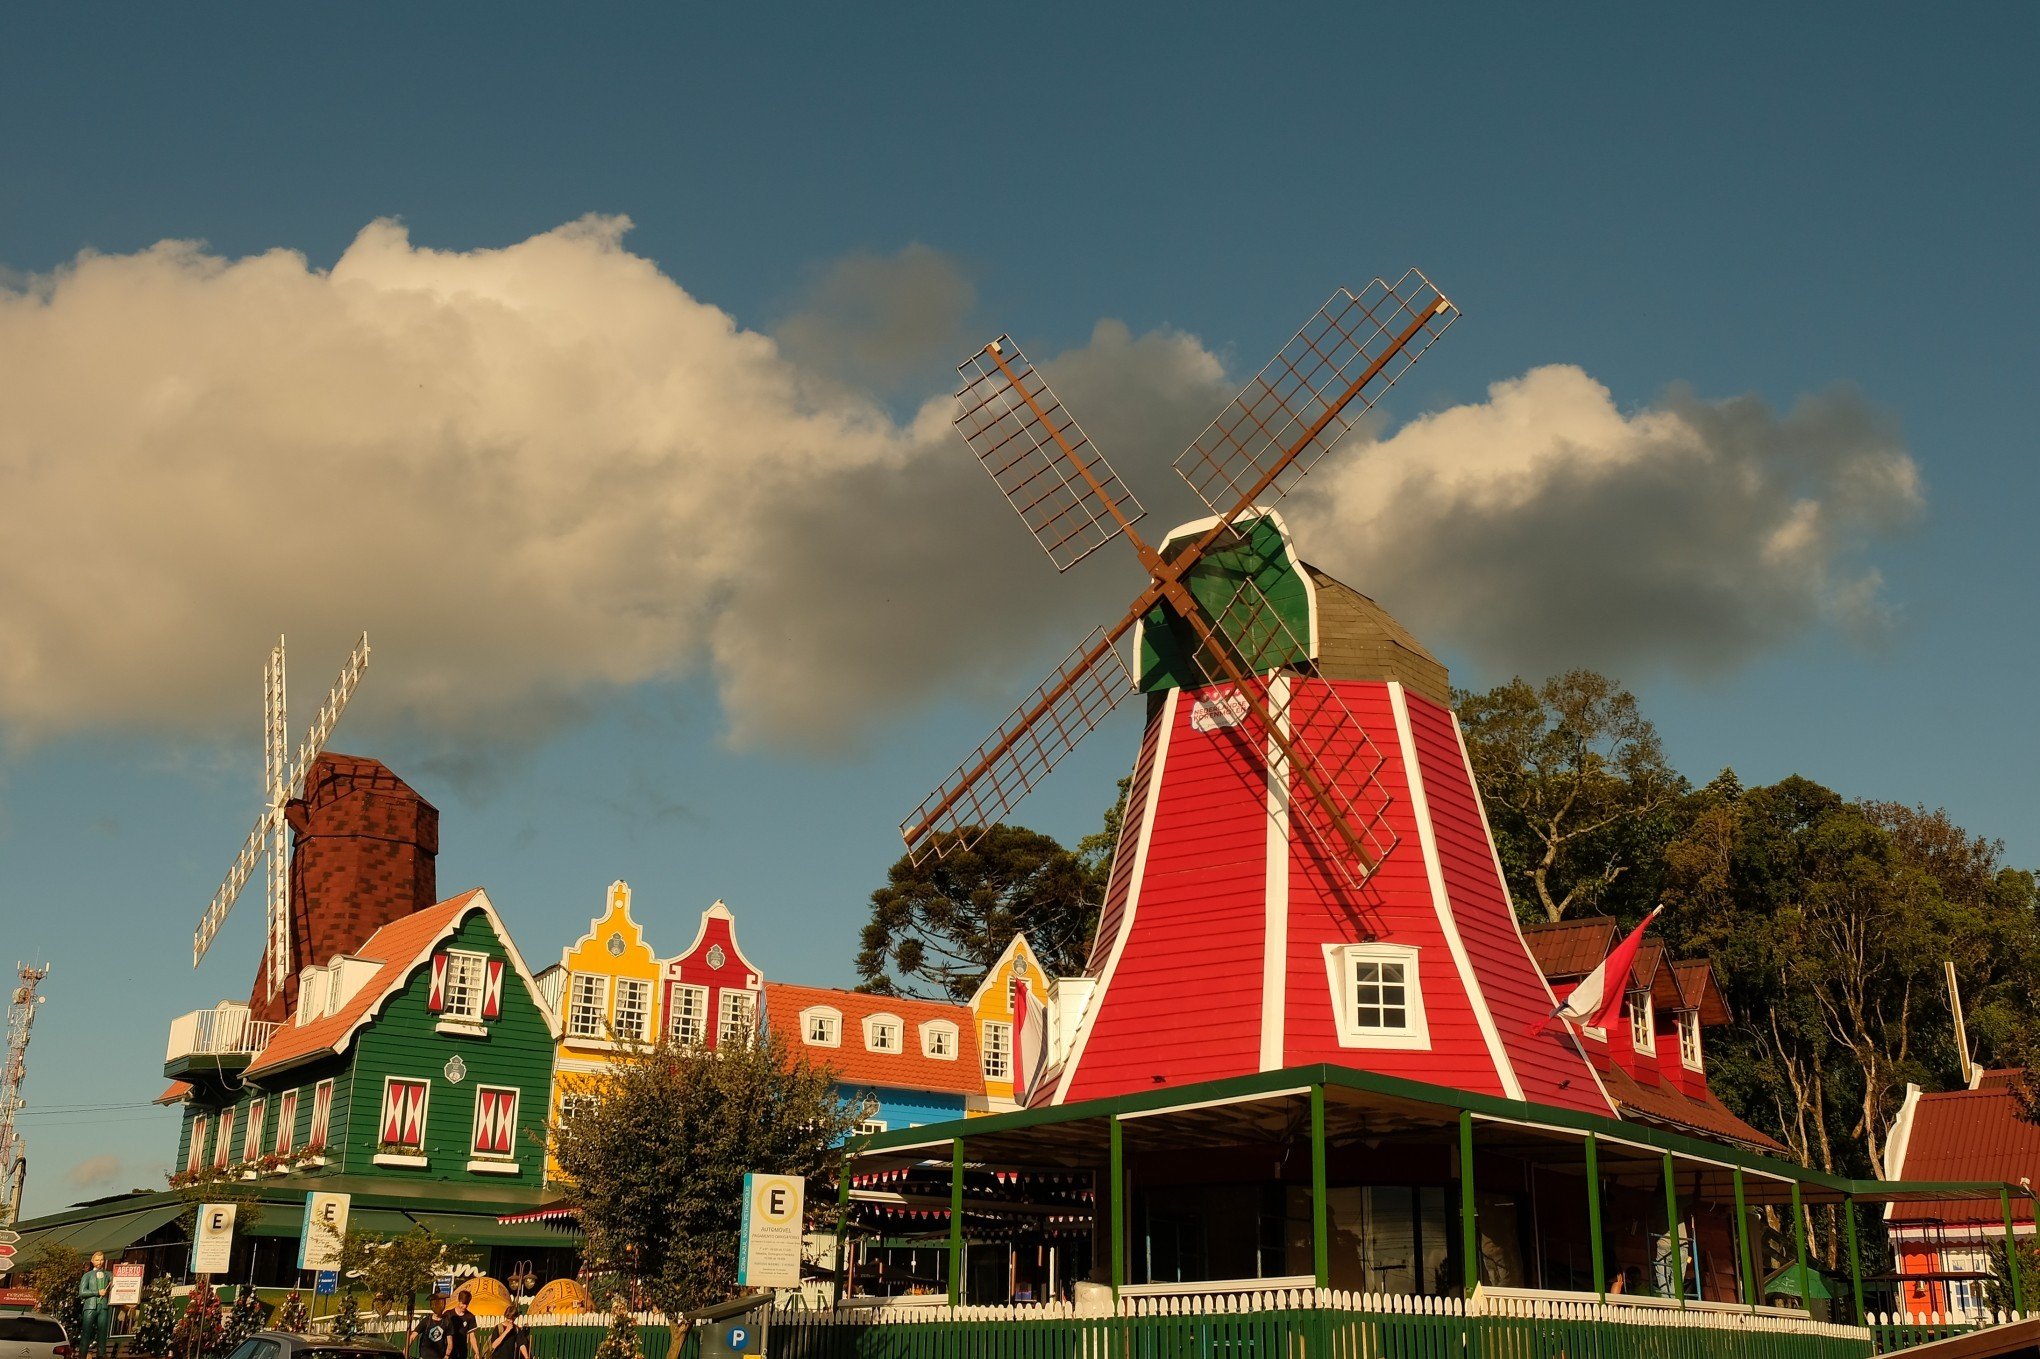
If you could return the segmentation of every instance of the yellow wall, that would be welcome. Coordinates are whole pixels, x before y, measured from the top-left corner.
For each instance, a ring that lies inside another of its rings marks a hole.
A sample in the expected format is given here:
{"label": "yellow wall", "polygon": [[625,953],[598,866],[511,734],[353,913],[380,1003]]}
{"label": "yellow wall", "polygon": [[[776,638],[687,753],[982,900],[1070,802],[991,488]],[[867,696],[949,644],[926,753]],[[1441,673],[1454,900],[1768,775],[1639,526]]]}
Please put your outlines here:
{"label": "yellow wall", "polygon": [[[970,1000],[974,1021],[977,1025],[981,1057],[984,1043],[984,1023],[991,1022],[1013,1025],[1012,991],[1011,980],[1017,968],[1028,983],[1031,992],[1046,1002],[1049,981],[1022,935],[1017,935]],[[1001,1112],[1014,1107],[1014,1090],[1011,1078],[1013,1044],[1008,1043],[1008,1078],[1001,1080],[985,1079],[985,1092],[988,1108],[971,1112]]]}
{"label": "yellow wall", "polygon": [[[606,1036],[598,1039],[577,1038],[570,1033],[574,974],[592,974],[606,977],[605,1035],[614,1024],[618,979],[642,980],[648,987],[649,1035],[656,1036],[660,1030],[659,962],[630,911],[631,890],[625,882],[611,883],[603,913],[592,920],[588,933],[563,952],[561,963],[566,974],[560,992],[561,1037],[556,1050],[552,1116],[557,1120],[566,1094],[595,1092],[601,1085],[602,1072],[613,1060],[617,1048]],[[557,1177],[559,1167],[548,1158],[548,1177]]]}

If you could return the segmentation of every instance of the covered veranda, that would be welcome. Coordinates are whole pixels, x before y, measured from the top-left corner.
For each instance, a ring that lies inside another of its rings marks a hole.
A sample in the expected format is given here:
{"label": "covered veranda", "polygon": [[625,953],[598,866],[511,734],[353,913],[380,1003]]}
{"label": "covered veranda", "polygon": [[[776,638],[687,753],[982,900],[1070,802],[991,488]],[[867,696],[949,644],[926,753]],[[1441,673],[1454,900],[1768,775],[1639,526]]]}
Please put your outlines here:
{"label": "covered veranda", "polygon": [[[1330,1065],[1311,1065],[1193,1086],[890,1131],[860,1144],[839,1187],[838,1279],[860,1233],[851,1203],[856,1184],[886,1178],[885,1202],[928,1221],[927,1246],[945,1253],[948,1303],[1011,1303],[1015,1298],[987,1295],[965,1258],[970,1241],[1020,1236],[1048,1210],[1070,1229],[1068,1192],[1051,1205],[1012,1201],[1012,1187],[1090,1177],[1086,1281],[1110,1288],[1113,1298],[1305,1287],[1379,1296],[1566,1298],[1655,1309],[1755,1312],[1862,1324],[1867,1315],[1858,1207],[1916,1199],[1989,1199],[2005,1216],[2026,1189],[2012,1184],[1862,1181],[1822,1174],[1746,1147],[1707,1141],[1671,1127],[1523,1103]],[[1813,1259],[1807,1209],[1833,1209],[1842,1227],[1831,1268]],[[2014,1309],[2024,1311],[2026,1288],[2012,1263]],[[1835,1280],[1832,1316],[1818,1279]],[[1007,1190],[987,1195],[987,1177]],[[1052,1296],[1072,1297],[1071,1279]]]}

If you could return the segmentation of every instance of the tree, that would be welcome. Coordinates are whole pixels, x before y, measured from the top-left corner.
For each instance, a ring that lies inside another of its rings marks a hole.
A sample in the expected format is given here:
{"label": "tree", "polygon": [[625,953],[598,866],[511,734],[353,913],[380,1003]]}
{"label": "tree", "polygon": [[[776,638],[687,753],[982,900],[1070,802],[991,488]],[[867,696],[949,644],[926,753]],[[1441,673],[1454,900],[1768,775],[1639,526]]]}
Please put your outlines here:
{"label": "tree", "polygon": [[216,1294],[208,1282],[202,1279],[195,1286],[173,1331],[173,1344],[177,1353],[190,1359],[219,1353],[225,1320],[223,1310]]}
{"label": "tree", "polygon": [[32,1263],[22,1273],[22,1284],[36,1293],[38,1310],[60,1319],[71,1336],[80,1334],[81,1305],[77,1295],[77,1284],[89,1266],[89,1259],[81,1252],[63,1245],[47,1245],[42,1247]]}
{"label": "tree", "polygon": [[628,1299],[620,1291],[612,1297],[610,1322],[606,1332],[596,1349],[593,1359],[643,1359],[641,1339],[636,1321],[629,1309]]}
{"label": "tree", "polygon": [[270,1309],[260,1298],[253,1284],[241,1286],[222,1323],[218,1349],[223,1353],[231,1353],[248,1337],[268,1324]]}
{"label": "tree", "polygon": [[621,1053],[606,1072],[594,1078],[595,1103],[551,1127],[554,1155],[581,1209],[587,1269],[629,1277],[648,1300],[669,1317],[728,1296],[735,1283],[744,1173],[762,1171],[806,1176],[810,1182],[833,1179],[840,1165],[840,1143],[868,1113],[868,1105],[844,1103],[835,1092],[832,1075],[794,1053],[768,1024],[750,1046],[723,1044],[713,1052],[665,1040]]}
{"label": "tree", "polygon": [[350,1285],[344,1289],[331,1326],[331,1332],[335,1340],[344,1342],[356,1340],[363,1333],[355,1288]]}
{"label": "tree", "polygon": [[379,1311],[388,1312],[401,1305],[408,1319],[414,1312],[417,1296],[430,1290],[436,1277],[473,1262],[473,1253],[464,1242],[447,1242],[421,1224],[402,1235],[392,1237],[351,1229],[342,1238],[339,1267],[342,1275],[359,1282]]}
{"label": "tree", "polygon": [[1634,696],[1598,672],[1576,668],[1535,688],[1519,677],[1482,695],[1458,690],[1454,695],[1470,756],[1520,915],[1554,922],[1583,908],[1613,907],[1616,915],[1633,918],[1650,902],[1610,902],[1612,891],[1640,868],[1653,868],[1673,828],[1669,817],[1687,790],[1685,780],[1668,765],[1655,727],[1642,716]]}
{"label": "tree", "polygon": [[306,1302],[300,1290],[293,1287],[286,1296],[278,1314],[277,1325],[280,1330],[296,1334],[304,1333],[309,1323],[309,1314]]}

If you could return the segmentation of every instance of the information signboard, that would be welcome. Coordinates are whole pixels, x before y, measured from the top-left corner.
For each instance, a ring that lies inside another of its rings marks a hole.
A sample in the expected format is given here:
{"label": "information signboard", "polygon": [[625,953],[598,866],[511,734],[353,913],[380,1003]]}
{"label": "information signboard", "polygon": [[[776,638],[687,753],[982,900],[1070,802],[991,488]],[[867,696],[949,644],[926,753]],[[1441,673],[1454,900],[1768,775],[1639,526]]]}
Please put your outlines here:
{"label": "information signboard", "polygon": [[740,1238],[739,1283],[747,1287],[798,1287],[800,1280],[803,1228],[804,1178],[797,1176],[747,1173],[744,1181],[745,1209]]}
{"label": "information signboard", "polygon": [[230,1273],[232,1248],[237,1204],[201,1204],[193,1237],[189,1268],[191,1273],[201,1275]]}
{"label": "information signboard", "polygon": [[301,1231],[298,1264],[299,1270],[316,1271],[336,1269],[339,1264],[342,1240],[347,1228],[351,1199],[349,1193],[307,1192]]}
{"label": "information signboard", "polygon": [[137,1305],[140,1301],[145,1267],[141,1262],[124,1262],[111,1265],[112,1281],[108,1301],[113,1306]]}

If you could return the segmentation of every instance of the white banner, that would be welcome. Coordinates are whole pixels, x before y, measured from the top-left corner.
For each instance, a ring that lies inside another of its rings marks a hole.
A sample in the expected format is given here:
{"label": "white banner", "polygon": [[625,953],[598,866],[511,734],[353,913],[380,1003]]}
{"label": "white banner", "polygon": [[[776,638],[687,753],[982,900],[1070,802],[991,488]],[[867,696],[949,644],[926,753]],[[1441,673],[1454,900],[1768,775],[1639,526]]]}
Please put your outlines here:
{"label": "white banner", "polygon": [[750,1173],[745,1175],[745,1210],[740,1239],[739,1284],[749,1287],[799,1287],[802,1251],[804,1182],[803,1177]]}
{"label": "white banner", "polygon": [[200,1206],[193,1238],[190,1267],[191,1273],[204,1275],[229,1273],[231,1268],[231,1255],[237,1204],[204,1204]]}
{"label": "white banner", "polygon": [[342,1238],[346,1232],[351,1202],[349,1193],[307,1192],[301,1232],[298,1268],[305,1271],[326,1271],[339,1269]]}
{"label": "white banner", "polygon": [[144,1264],[137,1263],[116,1263],[110,1267],[112,1280],[108,1301],[112,1306],[135,1305],[140,1302],[144,1273]]}

